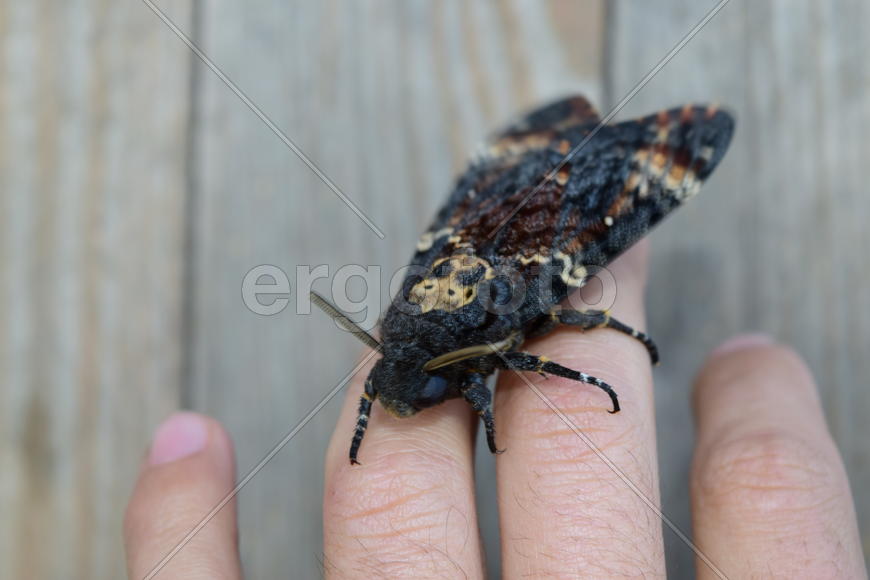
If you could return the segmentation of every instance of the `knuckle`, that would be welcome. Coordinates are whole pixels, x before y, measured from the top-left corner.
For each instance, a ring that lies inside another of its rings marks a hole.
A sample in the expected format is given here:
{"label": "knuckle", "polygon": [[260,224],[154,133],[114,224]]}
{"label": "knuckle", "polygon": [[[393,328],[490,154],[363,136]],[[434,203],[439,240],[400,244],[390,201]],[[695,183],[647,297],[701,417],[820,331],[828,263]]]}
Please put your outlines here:
{"label": "knuckle", "polygon": [[412,448],[370,458],[363,466],[341,468],[328,486],[324,499],[325,518],[329,525],[328,544],[353,546],[359,540],[383,554],[389,554],[397,566],[419,566],[423,562],[450,565],[450,561],[434,546],[447,546],[449,552],[462,551],[462,546],[454,545],[456,538],[467,538],[469,528],[474,522],[474,509],[463,490],[471,482],[467,466],[460,467],[456,459],[446,452],[442,454]]}
{"label": "knuckle", "polygon": [[385,520],[394,522],[396,516],[404,512],[427,511],[424,503],[438,496],[438,479],[446,470],[445,466],[431,456],[427,466],[423,466],[415,455],[409,451],[373,458],[362,466],[343,468],[330,491],[331,500],[326,507],[337,512],[349,520],[361,520],[363,527],[381,524]]}
{"label": "knuckle", "polygon": [[728,441],[715,444],[703,456],[696,456],[692,477],[693,490],[705,501],[716,507],[760,514],[816,512],[822,509],[836,485],[837,467],[828,455],[821,452],[819,444],[779,430],[770,430],[742,435]]}

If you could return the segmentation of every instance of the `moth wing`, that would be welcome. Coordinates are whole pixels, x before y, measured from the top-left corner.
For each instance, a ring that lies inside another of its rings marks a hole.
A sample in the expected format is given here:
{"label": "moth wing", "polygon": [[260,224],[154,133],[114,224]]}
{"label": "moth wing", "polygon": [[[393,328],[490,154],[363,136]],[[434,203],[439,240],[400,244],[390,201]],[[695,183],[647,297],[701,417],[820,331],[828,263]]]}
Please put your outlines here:
{"label": "moth wing", "polygon": [[[696,106],[689,105],[609,126],[589,140],[589,151],[584,155],[585,144],[562,167],[552,179],[557,189],[550,198],[553,206],[558,206],[556,232],[552,247],[562,255],[570,256],[574,266],[604,266],[635,243],[675,209],[696,195],[723,157],[730,143],[734,129],[734,116],[714,106]],[[522,231],[524,218],[519,211],[511,222],[517,230]],[[567,279],[563,268],[562,279],[574,286],[580,281],[577,275]],[[524,247],[518,244],[517,252]]]}
{"label": "moth wing", "polygon": [[[548,272],[560,282],[548,303],[560,301],[572,286],[581,286],[589,265],[603,266],[627,249],[669,213],[697,193],[701,185],[721,160],[733,134],[734,122],[730,114],[713,106],[687,106],[600,128],[597,122],[562,125],[565,116],[543,114],[551,105],[526,117],[535,120],[535,131],[548,133],[548,140],[473,163],[457,182],[457,187],[428,232],[421,237],[413,263],[427,268],[440,258],[459,252],[470,252],[493,263],[519,270],[527,279]],[[503,135],[514,136],[518,130],[510,127]],[[542,120],[550,118],[551,128]]]}
{"label": "moth wing", "polygon": [[556,292],[554,301],[560,301],[571,287],[581,286],[591,266],[604,266],[635,243],[666,216],[696,194],[722,158],[733,134],[734,122],[731,115],[714,107],[687,106],[596,129],[587,127],[562,133],[573,143],[572,154],[556,161],[555,155],[531,155],[521,164],[538,165],[548,178],[525,183],[516,194],[507,196],[500,212],[491,211],[478,223],[466,222],[456,235],[462,237],[465,232],[489,230],[487,247],[495,255],[521,269],[530,264],[545,264],[567,287]]}
{"label": "moth wing", "polygon": [[[600,123],[599,113],[588,99],[581,95],[575,95],[552,102],[521,115],[516,120],[491,136],[475,156],[466,172],[458,178],[454,191],[426,233],[421,237],[411,264],[428,266],[441,255],[440,250],[449,245],[450,229],[447,224],[453,214],[469,209],[473,210],[478,192],[486,192],[510,169],[524,162],[527,154],[533,151],[546,149],[555,146],[565,153],[569,151],[570,142],[556,140],[559,133],[569,128]],[[477,204],[484,199],[478,198]]]}
{"label": "moth wing", "polygon": [[547,140],[551,140],[560,132],[572,127],[594,124],[600,122],[599,114],[595,107],[582,95],[575,95],[551,103],[528,112],[493,136],[490,140],[490,147],[494,149],[495,155],[513,148],[523,149],[522,145],[525,140],[529,140],[548,145]]}

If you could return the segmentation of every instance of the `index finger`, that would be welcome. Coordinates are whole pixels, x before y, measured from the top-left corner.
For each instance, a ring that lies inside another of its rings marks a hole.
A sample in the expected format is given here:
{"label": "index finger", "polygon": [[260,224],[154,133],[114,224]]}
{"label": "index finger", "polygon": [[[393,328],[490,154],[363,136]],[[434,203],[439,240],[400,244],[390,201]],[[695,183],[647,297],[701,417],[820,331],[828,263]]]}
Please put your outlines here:
{"label": "index finger", "polygon": [[370,364],[357,374],[351,386],[327,453],[324,501],[324,565],[326,577],[349,578],[394,577],[454,577],[483,578],[483,562],[475,510],[473,476],[473,436],[475,420],[464,401],[452,400],[412,417],[398,419],[389,415],[378,402],[374,405],[360,456],[361,465],[350,465],[348,450],[356,421],[358,401],[363,391],[363,381],[371,368]]}

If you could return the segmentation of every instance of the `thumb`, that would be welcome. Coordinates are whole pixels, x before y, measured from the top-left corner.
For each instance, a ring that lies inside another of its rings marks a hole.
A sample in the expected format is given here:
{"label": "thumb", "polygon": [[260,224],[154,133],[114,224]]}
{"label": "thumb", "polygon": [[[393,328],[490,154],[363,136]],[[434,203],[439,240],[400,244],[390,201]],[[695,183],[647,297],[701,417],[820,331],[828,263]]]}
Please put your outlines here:
{"label": "thumb", "polygon": [[161,579],[184,578],[211,578],[234,579],[241,577],[238,549],[235,499],[231,500],[191,537],[187,537],[233,489],[235,468],[232,443],[226,431],[213,419],[195,413],[183,412],[171,416],[157,429],[127,508],[124,523],[124,537],[129,578],[137,579],[157,577]]}

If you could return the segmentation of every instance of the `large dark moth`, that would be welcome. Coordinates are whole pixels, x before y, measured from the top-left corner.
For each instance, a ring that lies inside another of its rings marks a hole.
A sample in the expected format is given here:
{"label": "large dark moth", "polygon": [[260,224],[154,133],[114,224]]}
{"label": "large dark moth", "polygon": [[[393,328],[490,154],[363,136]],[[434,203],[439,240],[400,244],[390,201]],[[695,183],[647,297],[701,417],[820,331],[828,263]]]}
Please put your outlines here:
{"label": "large dark moth", "polygon": [[597,112],[586,99],[577,95],[537,109],[493,137],[457,182],[447,202],[417,245],[409,272],[381,323],[380,343],[315,295],[315,302],[370,346],[383,352],[366,380],[349,459],[354,464],[376,399],[393,415],[404,418],[451,398],[463,397],[482,418],[490,451],[497,452],[491,393],[485,379],[500,368],[561,376],[599,387],[610,396],[614,413],[620,409],[614,388],[599,379],[518,349],[526,338],[547,333],[559,323],[583,330],[606,327],[631,335],[644,343],[654,363],[659,359],[653,340],[599,310],[573,311],[557,306],[571,291],[582,286],[594,267],[602,267],[637,241],[665,216],[695,194],[723,157],[732,136],[734,124],[732,116],[714,106],[687,106],[612,125],[601,125]]}

